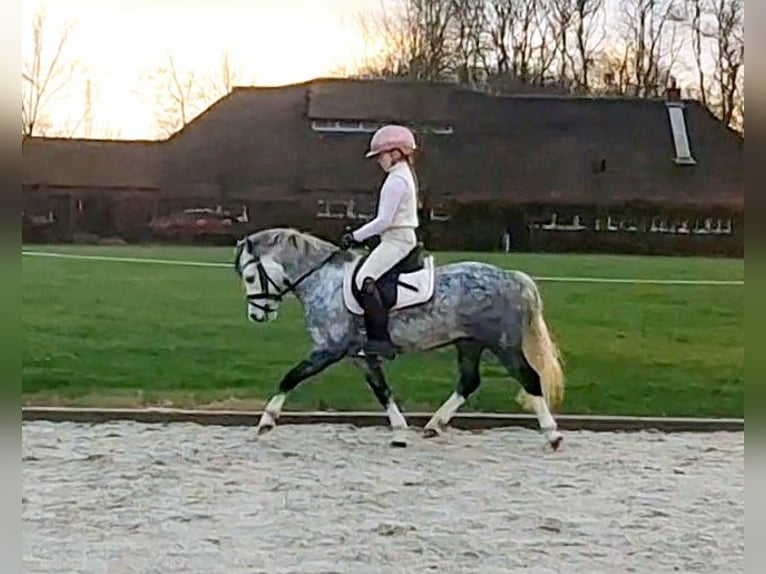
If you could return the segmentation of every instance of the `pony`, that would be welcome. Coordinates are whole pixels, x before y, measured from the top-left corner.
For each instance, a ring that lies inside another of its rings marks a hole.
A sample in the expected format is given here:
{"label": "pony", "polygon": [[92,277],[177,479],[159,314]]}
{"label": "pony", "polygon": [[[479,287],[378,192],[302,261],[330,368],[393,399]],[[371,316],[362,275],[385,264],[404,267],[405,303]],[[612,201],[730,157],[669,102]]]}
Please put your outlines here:
{"label": "pony", "polygon": [[[389,332],[399,355],[454,345],[457,352],[458,379],[454,391],[432,415],[422,431],[426,439],[441,435],[458,409],[480,387],[480,361],[485,350],[493,354],[522,388],[516,398],[523,407],[536,413],[540,431],[554,451],[560,446],[563,438],[550,411],[563,400],[564,380],[561,356],[543,316],[543,302],[535,282],[526,273],[479,262],[467,261],[434,266],[434,255],[426,254],[421,245],[379,281],[389,313]],[[247,319],[258,324],[277,320],[280,302],[290,293],[295,296],[303,307],[306,328],[312,343],[311,351],[282,377],[263,411],[257,427],[258,436],[274,428],[289,393],[302,382],[343,360],[351,360],[360,367],[369,386],[388,417],[394,446],[406,446],[407,423],[384,376],[381,357],[363,355],[364,332],[363,313],[355,296],[354,275],[365,255],[291,228],[269,228],[252,233],[237,241],[234,266],[244,289]]]}

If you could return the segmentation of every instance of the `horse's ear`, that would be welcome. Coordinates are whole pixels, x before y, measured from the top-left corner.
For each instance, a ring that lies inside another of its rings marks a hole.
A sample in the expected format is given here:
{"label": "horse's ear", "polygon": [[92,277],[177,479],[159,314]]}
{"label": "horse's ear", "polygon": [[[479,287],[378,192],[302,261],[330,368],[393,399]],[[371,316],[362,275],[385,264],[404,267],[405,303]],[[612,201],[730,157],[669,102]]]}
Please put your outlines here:
{"label": "horse's ear", "polygon": [[299,245],[298,244],[298,239],[296,235],[290,235],[288,240],[292,245],[294,248],[298,249]]}
{"label": "horse's ear", "polygon": [[254,245],[250,237],[246,237],[245,240],[245,248],[248,253],[252,255],[254,251]]}

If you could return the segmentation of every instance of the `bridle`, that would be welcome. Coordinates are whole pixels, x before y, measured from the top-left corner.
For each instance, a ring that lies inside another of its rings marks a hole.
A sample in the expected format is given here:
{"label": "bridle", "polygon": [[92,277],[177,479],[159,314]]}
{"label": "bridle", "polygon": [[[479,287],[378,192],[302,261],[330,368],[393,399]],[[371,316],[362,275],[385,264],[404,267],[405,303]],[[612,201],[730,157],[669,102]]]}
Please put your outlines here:
{"label": "bridle", "polygon": [[[251,265],[255,265],[259,283],[261,289],[261,293],[247,295],[246,300],[251,306],[260,310],[268,317],[269,313],[275,311],[264,305],[257,302],[263,300],[281,302],[285,295],[293,291],[306,279],[325,265],[341,250],[337,249],[319,263],[317,266],[313,267],[293,281],[285,278],[282,286],[278,285],[268,274],[259,256],[254,256],[239,268],[240,275],[244,274],[245,269]],[[274,288],[274,292],[269,291],[270,286]]]}

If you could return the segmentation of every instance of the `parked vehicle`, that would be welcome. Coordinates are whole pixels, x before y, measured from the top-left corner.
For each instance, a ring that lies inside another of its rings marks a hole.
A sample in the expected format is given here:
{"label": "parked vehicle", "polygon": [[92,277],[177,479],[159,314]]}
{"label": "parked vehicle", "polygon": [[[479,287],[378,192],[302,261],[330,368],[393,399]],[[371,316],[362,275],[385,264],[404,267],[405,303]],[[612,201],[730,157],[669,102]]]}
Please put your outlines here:
{"label": "parked vehicle", "polygon": [[169,241],[202,243],[211,244],[229,244],[233,242],[244,233],[246,221],[242,221],[243,217],[232,215],[229,211],[206,208],[192,208],[153,218],[149,225],[154,238],[161,241]]}

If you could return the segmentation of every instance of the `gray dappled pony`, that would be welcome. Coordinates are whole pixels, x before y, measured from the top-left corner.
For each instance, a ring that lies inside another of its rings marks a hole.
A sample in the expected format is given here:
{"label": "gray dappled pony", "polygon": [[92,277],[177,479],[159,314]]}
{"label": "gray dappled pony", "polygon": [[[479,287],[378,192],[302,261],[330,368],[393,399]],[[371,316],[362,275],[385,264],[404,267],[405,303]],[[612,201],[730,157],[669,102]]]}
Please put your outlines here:
{"label": "gray dappled pony", "polygon": [[[523,386],[517,400],[536,414],[541,430],[552,447],[557,449],[563,439],[549,410],[563,399],[564,379],[558,349],[551,338],[543,316],[542,300],[534,281],[525,273],[478,262],[459,262],[436,267],[433,297],[424,304],[390,312],[390,337],[401,353],[434,349],[450,344],[456,346],[459,377],[455,390],[432,416],[423,431],[426,437],[436,436],[480,384],[479,365],[482,353],[488,349]],[[274,428],[288,394],[301,382],[345,358],[354,359],[361,364],[368,384],[387,414],[395,436],[391,444],[404,446],[407,425],[385,380],[380,359],[358,356],[364,342],[361,318],[346,309],[343,297],[343,277],[348,263],[361,257],[309,234],[286,228],[272,228],[253,233],[238,242],[234,265],[243,282],[249,320],[261,323],[275,319],[281,299],[291,291],[303,306],[307,330],[313,344],[311,352],[284,376],[264,410],[258,426],[259,434]]]}

